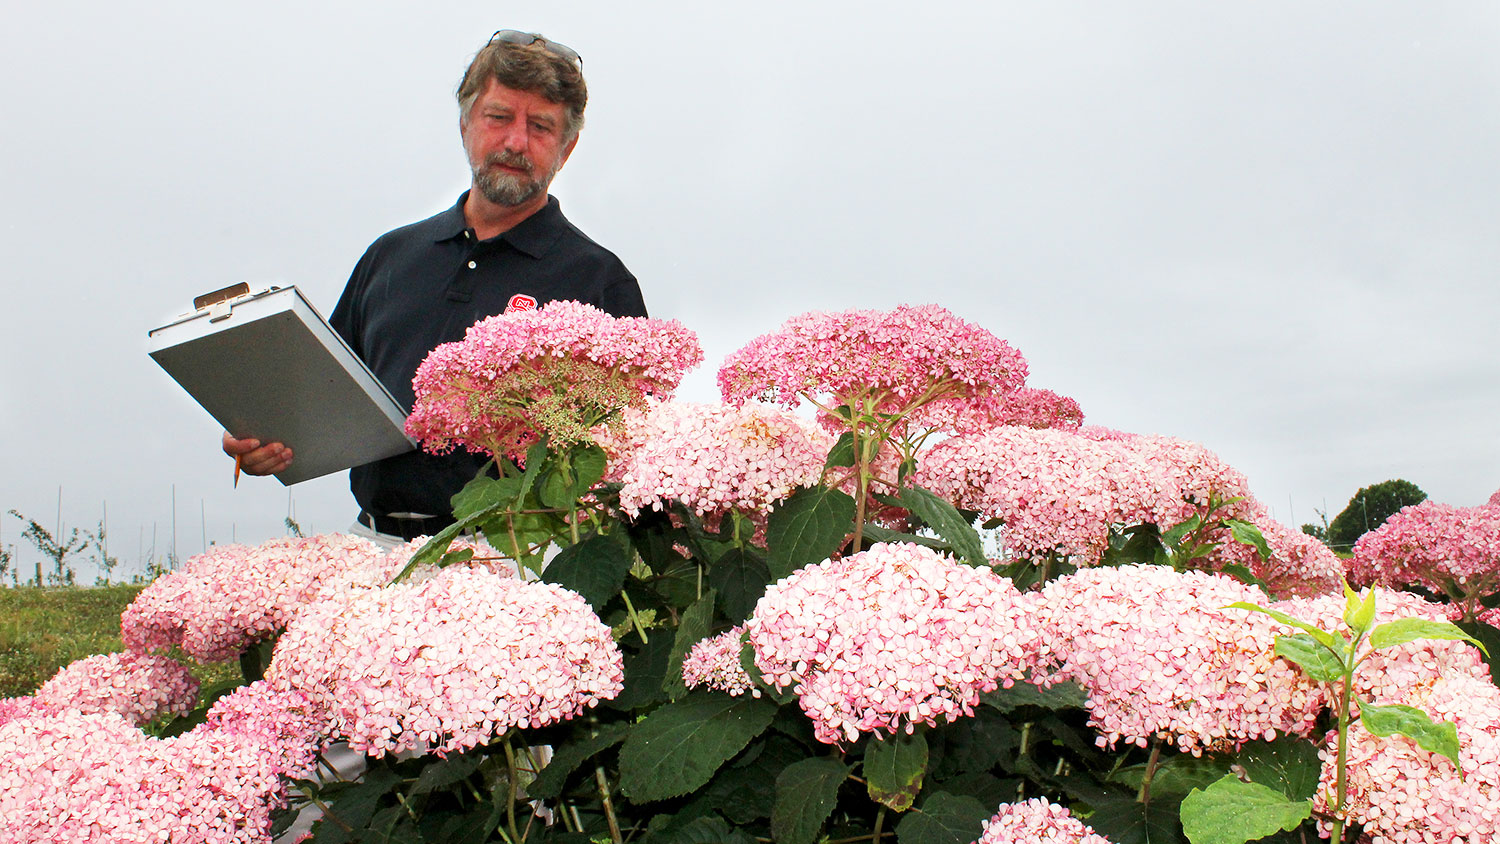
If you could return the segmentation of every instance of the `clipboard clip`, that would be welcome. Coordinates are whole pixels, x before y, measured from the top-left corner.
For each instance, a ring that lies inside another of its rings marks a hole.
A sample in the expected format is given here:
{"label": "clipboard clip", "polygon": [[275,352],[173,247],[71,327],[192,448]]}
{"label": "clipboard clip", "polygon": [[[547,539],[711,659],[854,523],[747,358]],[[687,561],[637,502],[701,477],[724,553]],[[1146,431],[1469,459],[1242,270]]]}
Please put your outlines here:
{"label": "clipboard clip", "polygon": [[[193,306],[195,311],[208,310],[210,322],[218,322],[231,316],[233,304],[237,300],[250,295],[249,283],[242,282],[194,297]],[[279,289],[273,285],[267,292]]]}

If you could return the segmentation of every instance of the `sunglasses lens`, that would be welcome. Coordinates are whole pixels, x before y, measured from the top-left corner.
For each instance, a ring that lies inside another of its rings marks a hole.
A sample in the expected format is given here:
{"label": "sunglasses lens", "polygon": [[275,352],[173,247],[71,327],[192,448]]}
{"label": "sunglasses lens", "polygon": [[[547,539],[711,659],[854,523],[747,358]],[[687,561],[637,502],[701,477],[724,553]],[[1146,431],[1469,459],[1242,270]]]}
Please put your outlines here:
{"label": "sunglasses lens", "polygon": [[493,43],[497,41],[524,46],[540,43],[546,50],[573,63],[581,69],[582,59],[578,53],[565,45],[551,41],[536,33],[528,33],[515,30],[498,30],[492,36],[489,43]]}

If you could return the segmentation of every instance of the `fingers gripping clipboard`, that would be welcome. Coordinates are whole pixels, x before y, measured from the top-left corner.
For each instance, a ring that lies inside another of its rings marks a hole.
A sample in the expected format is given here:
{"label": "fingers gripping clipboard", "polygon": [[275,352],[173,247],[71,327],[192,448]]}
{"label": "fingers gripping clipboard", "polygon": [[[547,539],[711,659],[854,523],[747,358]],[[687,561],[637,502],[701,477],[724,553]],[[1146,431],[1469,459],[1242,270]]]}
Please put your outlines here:
{"label": "fingers gripping clipboard", "polygon": [[252,293],[240,285],[197,298],[194,311],[149,332],[149,355],[234,437],[286,443],[295,456],[291,465],[275,476],[286,486],[412,450],[416,444],[404,434],[405,411],[294,285]]}

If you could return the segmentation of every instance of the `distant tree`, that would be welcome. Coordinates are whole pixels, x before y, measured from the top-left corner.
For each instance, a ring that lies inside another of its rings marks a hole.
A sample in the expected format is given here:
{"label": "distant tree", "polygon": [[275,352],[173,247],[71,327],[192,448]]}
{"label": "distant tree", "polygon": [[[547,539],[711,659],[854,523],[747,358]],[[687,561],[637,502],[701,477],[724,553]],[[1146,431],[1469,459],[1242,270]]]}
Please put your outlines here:
{"label": "distant tree", "polygon": [[1349,550],[1360,536],[1379,527],[1392,515],[1406,506],[1419,503],[1427,499],[1427,494],[1414,484],[1402,479],[1394,479],[1368,486],[1357,491],[1348,504],[1328,525],[1326,542],[1332,547],[1339,550]]}
{"label": "distant tree", "polygon": [[117,556],[109,555],[105,522],[101,519],[98,531],[89,538],[89,544],[93,549],[99,574],[96,578],[96,585],[105,586],[110,585],[111,572],[117,567],[119,561]]}
{"label": "distant tree", "polygon": [[[53,562],[54,571],[48,576],[53,586],[71,586],[74,582],[74,571],[66,561],[67,556],[86,547],[89,538],[87,533],[81,534],[75,527],[67,537],[55,537],[35,520],[27,517],[12,509],[9,513],[28,524],[21,534],[39,550],[42,554]],[[44,586],[43,573],[40,560],[36,567],[36,587]]]}

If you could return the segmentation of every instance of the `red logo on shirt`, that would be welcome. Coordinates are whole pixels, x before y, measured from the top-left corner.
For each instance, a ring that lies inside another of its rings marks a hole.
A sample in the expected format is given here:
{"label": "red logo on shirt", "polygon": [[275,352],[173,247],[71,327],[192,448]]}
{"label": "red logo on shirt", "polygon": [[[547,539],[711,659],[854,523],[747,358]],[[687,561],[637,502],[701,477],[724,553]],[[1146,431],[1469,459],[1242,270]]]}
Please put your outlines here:
{"label": "red logo on shirt", "polygon": [[513,313],[535,310],[537,307],[537,301],[534,297],[523,294],[515,294],[509,301],[504,313],[508,314]]}

